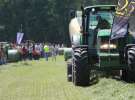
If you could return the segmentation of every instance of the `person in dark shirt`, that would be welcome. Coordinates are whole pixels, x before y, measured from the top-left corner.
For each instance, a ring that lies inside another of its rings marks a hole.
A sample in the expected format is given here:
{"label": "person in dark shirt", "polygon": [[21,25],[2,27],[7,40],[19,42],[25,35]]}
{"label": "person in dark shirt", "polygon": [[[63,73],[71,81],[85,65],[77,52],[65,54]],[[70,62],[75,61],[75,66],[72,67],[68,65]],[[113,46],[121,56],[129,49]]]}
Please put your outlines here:
{"label": "person in dark shirt", "polygon": [[99,28],[100,29],[110,29],[111,27],[110,23],[105,19],[104,20],[101,16],[97,16],[96,19],[98,22],[98,23],[95,29],[94,30],[94,37],[93,46],[95,46],[97,41],[97,36]]}
{"label": "person in dark shirt", "polygon": [[97,27],[96,25],[96,29],[110,29],[111,27],[110,23],[105,19],[104,20],[101,16],[97,16],[96,19],[98,22]]}

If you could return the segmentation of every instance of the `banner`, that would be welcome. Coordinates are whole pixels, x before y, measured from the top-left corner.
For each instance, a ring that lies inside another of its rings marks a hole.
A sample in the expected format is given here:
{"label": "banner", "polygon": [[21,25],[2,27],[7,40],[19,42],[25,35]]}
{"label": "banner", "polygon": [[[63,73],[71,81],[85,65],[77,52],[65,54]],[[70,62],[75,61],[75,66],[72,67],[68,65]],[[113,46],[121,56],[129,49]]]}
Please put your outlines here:
{"label": "banner", "polygon": [[129,29],[130,25],[129,21],[131,20],[131,15],[132,17],[135,11],[135,0],[119,0],[118,3],[118,5],[116,11],[116,16],[115,16],[112,28],[111,39],[116,39],[120,38],[125,37],[125,36],[128,32],[128,27]]}
{"label": "banner", "polygon": [[128,18],[126,17],[117,17],[117,15],[114,19],[114,24],[113,22],[112,30],[111,39],[116,39],[125,37],[125,36],[128,32]]}
{"label": "banner", "polygon": [[18,32],[17,34],[17,38],[16,43],[19,44],[20,44],[23,38],[24,34],[25,33]]}
{"label": "banner", "polygon": [[[130,17],[129,24],[129,32],[135,39],[135,10],[131,15]],[[135,2],[134,5],[135,7]]]}

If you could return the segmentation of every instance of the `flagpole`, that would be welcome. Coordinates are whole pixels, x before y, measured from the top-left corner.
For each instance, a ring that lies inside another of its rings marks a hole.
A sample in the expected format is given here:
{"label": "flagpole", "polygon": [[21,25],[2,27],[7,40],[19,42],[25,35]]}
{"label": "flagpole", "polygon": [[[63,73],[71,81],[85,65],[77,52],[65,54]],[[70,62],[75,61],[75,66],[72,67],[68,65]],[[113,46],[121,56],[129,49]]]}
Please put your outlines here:
{"label": "flagpole", "polygon": [[22,34],[22,23],[21,25],[20,31]]}
{"label": "flagpole", "polygon": [[23,38],[24,33],[22,32],[23,30],[22,29],[22,25],[21,23],[19,30],[19,32],[17,32],[16,43],[19,44],[20,44]]}

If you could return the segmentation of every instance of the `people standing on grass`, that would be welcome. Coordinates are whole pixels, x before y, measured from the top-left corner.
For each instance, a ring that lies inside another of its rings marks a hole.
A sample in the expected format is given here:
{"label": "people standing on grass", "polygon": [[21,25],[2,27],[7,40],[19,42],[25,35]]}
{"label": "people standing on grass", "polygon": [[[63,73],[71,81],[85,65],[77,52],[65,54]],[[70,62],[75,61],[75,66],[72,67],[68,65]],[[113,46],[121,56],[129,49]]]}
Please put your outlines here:
{"label": "people standing on grass", "polygon": [[40,43],[40,50],[41,56],[39,57],[44,57],[44,51],[43,47],[44,49],[43,43]]}
{"label": "people standing on grass", "polygon": [[56,60],[54,61],[56,61],[57,49],[55,45],[52,45],[51,47],[51,51],[52,61]]}
{"label": "people standing on grass", "polygon": [[36,50],[35,45],[33,47],[33,51],[32,52],[33,58],[34,60],[38,60],[38,54]]}
{"label": "people standing on grass", "polygon": [[48,45],[44,45],[44,56],[46,60],[47,61],[48,61],[49,51],[49,46]]}
{"label": "people standing on grass", "polygon": [[20,60],[25,60],[23,61],[28,60],[38,60],[42,57],[44,57],[47,62],[49,57],[51,57],[52,62],[53,61],[57,61],[56,60],[57,55],[59,55],[59,46],[61,45],[57,44],[55,44],[51,45],[53,44],[44,45],[44,43],[34,43],[36,44],[32,43],[28,43],[30,44],[24,43],[18,44],[18,45],[10,43],[10,44],[7,48],[7,50],[4,46],[3,47],[1,43],[0,46],[0,65],[3,64],[5,64],[7,62],[8,56],[8,50],[11,49],[17,49],[19,54],[20,54]]}
{"label": "people standing on grass", "polygon": [[5,64],[6,64],[6,52],[4,50],[3,45],[0,45],[0,65]]}
{"label": "people standing on grass", "polygon": [[2,55],[2,51],[0,46],[0,66],[2,63],[2,59],[1,61]]}
{"label": "people standing on grass", "polygon": [[29,55],[28,53],[29,60],[32,60],[33,58],[32,51],[33,53],[33,45],[31,43],[28,47],[28,49]]}
{"label": "people standing on grass", "polygon": [[36,44],[35,45],[35,50],[37,54],[36,56],[38,60],[39,59],[41,54],[40,49],[40,44],[38,43]]}
{"label": "people standing on grass", "polygon": [[59,55],[59,49],[58,51],[59,47],[56,43],[55,45],[56,55]]}
{"label": "people standing on grass", "polygon": [[6,54],[4,48],[2,47],[1,49],[3,53],[2,58],[2,64],[6,64]]}
{"label": "people standing on grass", "polygon": [[26,60],[27,58],[28,52],[28,48],[24,45],[22,48],[23,55],[22,56],[23,60]]}
{"label": "people standing on grass", "polygon": [[4,54],[2,47],[0,47],[0,65],[4,64],[3,60]]}

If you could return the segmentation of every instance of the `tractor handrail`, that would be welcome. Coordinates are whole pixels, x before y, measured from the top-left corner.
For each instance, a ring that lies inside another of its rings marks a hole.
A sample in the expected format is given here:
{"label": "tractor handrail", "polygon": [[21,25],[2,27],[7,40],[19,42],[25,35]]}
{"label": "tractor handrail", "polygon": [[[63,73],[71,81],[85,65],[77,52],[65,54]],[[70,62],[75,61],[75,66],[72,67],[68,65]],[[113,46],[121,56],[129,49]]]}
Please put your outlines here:
{"label": "tractor handrail", "polygon": [[92,6],[88,6],[84,8],[84,10],[93,8],[104,7],[116,7],[116,5],[96,5]]}

